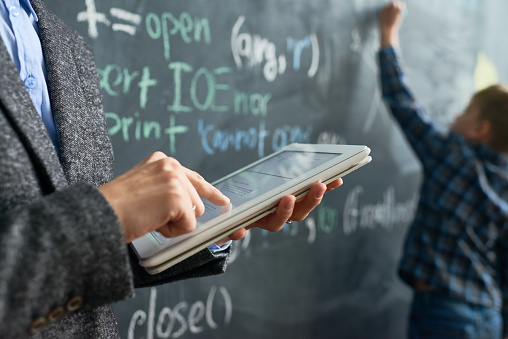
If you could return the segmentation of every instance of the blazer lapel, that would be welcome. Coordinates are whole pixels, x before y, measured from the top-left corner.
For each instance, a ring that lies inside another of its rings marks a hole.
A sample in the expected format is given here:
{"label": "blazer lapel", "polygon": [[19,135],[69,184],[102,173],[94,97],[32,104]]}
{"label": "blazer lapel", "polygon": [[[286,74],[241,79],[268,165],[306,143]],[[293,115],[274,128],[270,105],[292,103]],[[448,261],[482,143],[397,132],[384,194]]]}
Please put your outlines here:
{"label": "blazer lapel", "polygon": [[41,179],[41,185],[45,193],[49,193],[67,184],[57,155],[48,133],[36,110],[15,66],[1,38],[0,40],[0,63],[2,67],[0,74],[0,101],[4,107],[2,110],[18,134],[33,162],[35,168]]}
{"label": "blazer lapel", "polygon": [[60,153],[60,159],[66,178],[70,184],[80,181],[85,181],[99,185],[111,180],[112,173],[113,151],[109,138],[102,108],[102,100],[92,52],[81,38],[45,7],[44,3],[39,0],[31,0],[32,5],[38,16],[38,27],[48,75],[48,84],[51,100],[52,110],[59,139]]}

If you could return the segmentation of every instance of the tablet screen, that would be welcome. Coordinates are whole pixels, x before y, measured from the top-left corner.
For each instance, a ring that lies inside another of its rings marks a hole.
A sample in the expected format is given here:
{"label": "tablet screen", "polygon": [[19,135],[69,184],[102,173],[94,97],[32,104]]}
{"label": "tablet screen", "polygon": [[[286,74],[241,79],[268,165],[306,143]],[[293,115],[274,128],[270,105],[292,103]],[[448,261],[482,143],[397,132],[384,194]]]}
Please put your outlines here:
{"label": "tablet screen", "polygon": [[[203,200],[205,210],[204,214],[197,219],[198,226],[224,213],[229,213],[235,208],[268,192],[272,189],[285,183],[315,168],[340,155],[339,153],[304,152],[296,151],[283,151],[232,176],[214,183],[217,188],[230,199],[231,203],[226,206],[217,206],[204,199]],[[169,240],[156,231],[152,233],[159,243],[162,244]]]}

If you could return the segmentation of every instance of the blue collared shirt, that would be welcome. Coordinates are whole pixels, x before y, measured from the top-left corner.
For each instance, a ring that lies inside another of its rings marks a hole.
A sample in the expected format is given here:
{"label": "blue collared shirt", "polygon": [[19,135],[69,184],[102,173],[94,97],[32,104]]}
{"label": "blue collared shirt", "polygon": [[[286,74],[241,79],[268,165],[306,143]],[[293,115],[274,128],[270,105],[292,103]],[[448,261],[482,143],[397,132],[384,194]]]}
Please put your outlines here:
{"label": "blue collared shirt", "polygon": [[52,113],[48,89],[46,79],[46,68],[41,45],[39,40],[37,23],[38,19],[36,14],[28,0],[1,0],[0,5],[0,35],[10,55],[20,74],[36,110],[41,118],[47,129],[51,139],[58,151],[58,138]]}
{"label": "blue collared shirt", "polygon": [[400,277],[410,285],[419,280],[430,286],[436,291],[471,303],[504,309],[505,335],[508,331],[508,156],[484,145],[469,142],[457,133],[439,128],[416,101],[407,85],[402,66],[402,60],[397,50],[389,47],[379,51],[379,57],[383,97],[423,166],[424,176],[420,192],[420,199],[415,218],[408,233],[399,269]]}

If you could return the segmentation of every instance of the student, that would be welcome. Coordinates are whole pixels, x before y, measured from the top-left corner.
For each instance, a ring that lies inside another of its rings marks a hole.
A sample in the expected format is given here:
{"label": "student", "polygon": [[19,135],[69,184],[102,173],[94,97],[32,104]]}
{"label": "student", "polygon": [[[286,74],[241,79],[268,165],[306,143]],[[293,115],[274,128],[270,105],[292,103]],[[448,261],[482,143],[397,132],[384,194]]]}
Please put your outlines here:
{"label": "student", "polygon": [[[133,296],[135,287],[151,286],[183,279],[221,273],[225,270],[229,251],[228,242],[244,237],[246,229],[240,230],[210,249],[206,249],[159,275],[150,276],[139,265],[126,243],[153,230],[172,236],[192,231],[204,209],[200,196],[218,205],[227,204],[228,200],[199,175],[159,152],[153,154],[123,175],[112,180],[113,154],[106,126],[96,67],[91,50],[80,36],[48,11],[41,0],[0,0],[0,327],[0,338],[108,338],[120,338],[110,304]],[[303,200],[296,202],[293,196],[283,197],[274,213],[249,226],[278,231],[288,219],[301,220],[320,202],[325,191],[339,186],[341,182],[337,180],[327,186],[316,183]]]}
{"label": "student", "polygon": [[508,295],[507,235],[508,221],[508,88],[501,85],[494,85],[475,94],[464,112],[456,118],[449,131],[441,130],[417,103],[406,82],[399,47],[399,31],[405,4],[394,0],[380,11],[380,35],[381,49],[378,53],[383,97],[393,116],[401,128],[423,166],[424,177],[420,191],[420,198],[415,218],[408,232],[399,269],[399,275],[414,291],[413,301],[411,306],[408,333],[410,338],[499,338],[508,336],[508,326],[505,306]]}

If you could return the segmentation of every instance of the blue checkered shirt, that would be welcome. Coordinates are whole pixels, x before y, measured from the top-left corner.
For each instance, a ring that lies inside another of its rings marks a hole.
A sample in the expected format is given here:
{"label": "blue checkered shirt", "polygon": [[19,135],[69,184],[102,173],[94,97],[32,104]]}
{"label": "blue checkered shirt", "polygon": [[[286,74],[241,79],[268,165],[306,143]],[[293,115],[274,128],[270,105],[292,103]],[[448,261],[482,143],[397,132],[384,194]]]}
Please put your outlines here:
{"label": "blue checkered shirt", "polygon": [[419,202],[415,218],[408,232],[399,269],[399,276],[412,287],[417,279],[428,285],[435,291],[470,303],[505,309],[508,301],[508,154],[498,152],[484,145],[467,142],[460,134],[439,128],[415,100],[406,83],[402,67],[402,60],[398,51],[389,47],[378,52],[383,98],[423,166],[424,178],[421,188]]}

